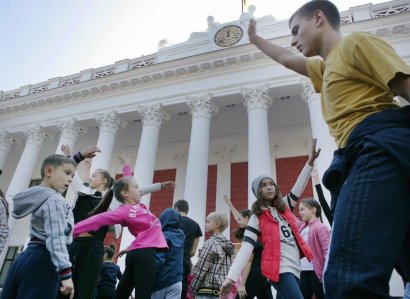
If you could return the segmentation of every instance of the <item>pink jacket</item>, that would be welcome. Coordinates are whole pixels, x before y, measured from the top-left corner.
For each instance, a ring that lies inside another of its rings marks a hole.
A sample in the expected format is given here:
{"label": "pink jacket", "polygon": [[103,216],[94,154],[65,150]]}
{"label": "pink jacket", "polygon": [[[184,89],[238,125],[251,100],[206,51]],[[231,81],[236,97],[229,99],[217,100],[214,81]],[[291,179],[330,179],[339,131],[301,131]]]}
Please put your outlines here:
{"label": "pink jacket", "polygon": [[136,238],[127,249],[131,250],[143,248],[168,248],[167,244],[161,229],[161,224],[157,217],[150,212],[144,204],[139,203],[134,205],[125,204],[114,210],[105,212],[91,217],[76,224],[73,233],[74,238],[83,233],[97,230],[104,226],[119,224],[123,226],[127,226],[129,231]]}
{"label": "pink jacket", "polygon": [[301,231],[309,225],[308,243],[313,255],[313,260],[312,260],[315,273],[320,281],[322,282],[325,259],[326,258],[330,240],[330,232],[327,226],[322,223],[317,219],[309,223],[298,220],[299,231]]}

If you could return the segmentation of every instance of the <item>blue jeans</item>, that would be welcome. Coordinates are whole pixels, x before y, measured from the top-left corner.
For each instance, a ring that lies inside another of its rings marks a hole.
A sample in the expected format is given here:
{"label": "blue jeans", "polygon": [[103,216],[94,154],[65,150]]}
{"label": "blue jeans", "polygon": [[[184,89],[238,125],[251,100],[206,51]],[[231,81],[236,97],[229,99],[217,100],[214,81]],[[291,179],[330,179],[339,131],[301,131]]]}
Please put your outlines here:
{"label": "blue jeans", "polygon": [[325,266],[324,279],[325,294],[327,299],[356,298],[367,299],[389,298],[389,280],[396,263],[398,263],[405,275],[409,276],[410,272],[410,216],[410,184],[409,179],[396,161],[378,146],[370,141],[362,141],[356,145],[354,156],[350,157],[351,169],[339,195],[336,205],[328,260]]}
{"label": "blue jeans", "polygon": [[303,299],[303,296],[300,290],[299,284],[299,280],[296,276],[291,273],[282,273],[279,277],[279,281],[277,282],[273,282],[271,281],[272,286],[276,289],[277,292],[276,299]]}

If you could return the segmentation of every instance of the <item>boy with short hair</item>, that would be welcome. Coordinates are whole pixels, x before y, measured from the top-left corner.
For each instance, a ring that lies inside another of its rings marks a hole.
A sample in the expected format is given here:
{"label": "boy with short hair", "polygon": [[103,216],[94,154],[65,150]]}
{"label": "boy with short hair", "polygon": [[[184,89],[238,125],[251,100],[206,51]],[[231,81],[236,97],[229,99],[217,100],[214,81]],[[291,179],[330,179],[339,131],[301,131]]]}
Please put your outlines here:
{"label": "boy with short hair", "polygon": [[212,235],[204,244],[198,257],[198,260],[193,270],[193,280],[191,284],[191,291],[194,298],[214,298],[219,297],[219,290],[228,273],[230,267],[232,263],[232,258],[234,254],[234,246],[222,233],[228,227],[228,222],[226,214],[218,212],[212,212],[207,216],[205,225],[206,231],[212,234]]}
{"label": "boy with short hair", "polygon": [[326,298],[387,298],[389,291],[389,279],[397,261],[405,276],[410,277],[410,242],[409,234],[410,192],[409,178],[410,174],[410,105],[400,108],[393,98],[396,94],[410,102],[410,69],[392,47],[381,39],[367,32],[355,32],[343,38],[340,28],[340,16],[335,4],[325,0],[314,0],[308,2],[295,12],[289,21],[292,38],[291,45],[306,57],[300,56],[285,48],[271,43],[256,34],[256,22],[251,20],[248,28],[249,40],[263,52],[277,62],[311,79],[316,92],[321,92],[322,113],[331,133],[340,149],[334,154],[340,156],[344,168],[339,170],[340,174],[346,174],[344,180],[335,182],[324,178],[324,183],[338,198],[334,214],[334,223],[328,261],[324,276]]}
{"label": "boy with short hair", "polygon": [[66,190],[71,183],[76,170],[77,164],[84,157],[93,157],[98,150],[96,147],[90,147],[76,155],[76,161],[61,155],[50,155],[43,162],[41,168],[42,183],[38,186],[28,188],[13,196],[14,207],[13,212],[13,217],[19,219],[31,214],[30,225],[30,233],[31,239],[26,250],[17,257],[9,271],[1,295],[1,299],[26,299],[30,298],[55,299],[58,293],[61,282],[60,291],[71,299],[74,297],[74,288],[71,276],[71,265],[66,245],[72,243],[72,232],[74,225],[72,210],[61,194]]}

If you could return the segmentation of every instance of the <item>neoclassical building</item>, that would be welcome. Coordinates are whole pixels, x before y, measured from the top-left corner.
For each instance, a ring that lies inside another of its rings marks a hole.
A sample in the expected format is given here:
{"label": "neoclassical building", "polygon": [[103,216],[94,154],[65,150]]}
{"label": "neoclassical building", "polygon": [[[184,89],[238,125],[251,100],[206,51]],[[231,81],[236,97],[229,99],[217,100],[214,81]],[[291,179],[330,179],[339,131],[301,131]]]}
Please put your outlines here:
{"label": "neoclassical building", "polygon": [[[316,164],[317,171],[322,175],[330,161],[336,146],[322,118],[319,96],[314,91],[310,81],[270,60],[250,43],[246,34],[248,22],[254,11],[252,6],[249,11],[242,14],[238,20],[223,24],[215,22],[212,17],[208,17],[208,27],[204,32],[193,32],[186,42],[161,48],[154,54],[133,59],[126,59],[101,68],[84,70],[70,76],[53,78],[45,82],[22,86],[18,89],[0,92],[0,167],[3,171],[0,186],[12,206],[11,196],[40,180],[40,163],[47,155],[60,152],[60,144],[67,144],[75,150],[95,143],[102,151],[92,161],[91,171],[100,168],[107,169],[115,176],[121,173],[120,165],[116,158],[116,154],[124,154],[131,159],[135,177],[141,186],[160,181],[175,180],[177,185],[174,191],[164,190],[142,198],[157,215],[176,200],[184,197],[190,204],[189,216],[203,226],[207,213],[214,210],[230,212],[222,197],[227,194],[238,209],[249,207],[254,200],[249,184],[259,173],[271,174],[277,181],[282,193],[288,192],[306,161],[312,138],[317,138],[322,152]],[[393,46],[406,62],[410,65],[410,1],[397,0],[376,5],[360,5],[342,13],[342,33],[347,34],[353,31],[369,31],[383,38]],[[29,218],[16,221],[10,220],[10,240],[0,259],[0,287],[11,263],[27,239]],[[290,47],[290,34],[287,20],[277,21],[271,15],[258,19],[258,33],[282,46]],[[398,296],[402,291],[400,281],[392,282],[392,292]],[[131,237],[124,231],[122,238],[122,247],[127,245]],[[315,196],[310,183],[303,196]],[[227,235],[237,226],[232,220]],[[80,164],[78,171],[84,176],[84,168]],[[72,200],[73,195],[68,192],[67,200]]]}

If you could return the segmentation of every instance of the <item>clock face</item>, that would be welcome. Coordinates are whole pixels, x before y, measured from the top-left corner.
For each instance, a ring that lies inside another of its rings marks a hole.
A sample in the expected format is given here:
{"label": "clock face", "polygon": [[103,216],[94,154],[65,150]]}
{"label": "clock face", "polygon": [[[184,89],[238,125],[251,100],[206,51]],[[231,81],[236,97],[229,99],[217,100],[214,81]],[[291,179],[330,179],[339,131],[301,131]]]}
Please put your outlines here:
{"label": "clock face", "polygon": [[215,35],[214,40],[217,45],[221,47],[227,47],[232,46],[238,43],[241,39],[243,35],[243,31],[242,28],[236,25],[229,25],[224,27],[217,31]]}

